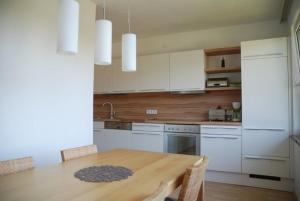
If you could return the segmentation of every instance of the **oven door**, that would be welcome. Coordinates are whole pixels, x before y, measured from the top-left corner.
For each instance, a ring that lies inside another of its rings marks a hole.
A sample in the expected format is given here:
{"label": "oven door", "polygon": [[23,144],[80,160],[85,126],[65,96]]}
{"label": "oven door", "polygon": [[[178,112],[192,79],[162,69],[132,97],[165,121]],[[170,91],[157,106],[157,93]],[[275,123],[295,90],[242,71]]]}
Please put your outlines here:
{"label": "oven door", "polygon": [[180,133],[173,133],[165,132],[164,135],[164,152],[169,153],[181,154],[192,155],[200,155],[200,134]]}

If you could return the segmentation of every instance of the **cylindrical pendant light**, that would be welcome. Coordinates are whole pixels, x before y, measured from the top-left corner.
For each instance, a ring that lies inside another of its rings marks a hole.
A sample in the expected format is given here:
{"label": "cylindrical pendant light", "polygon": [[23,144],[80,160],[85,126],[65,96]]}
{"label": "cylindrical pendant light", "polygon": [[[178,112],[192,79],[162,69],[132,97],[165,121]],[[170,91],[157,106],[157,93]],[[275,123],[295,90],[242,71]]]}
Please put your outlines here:
{"label": "cylindrical pendant light", "polygon": [[97,20],[96,23],[96,40],[95,59],[95,64],[100,65],[111,65],[112,61],[112,25],[111,21],[105,19],[105,0],[103,3],[103,19]]}
{"label": "cylindrical pendant light", "polygon": [[128,3],[128,20],[129,32],[122,35],[122,71],[128,72],[132,71],[136,71],[136,34],[130,33],[131,32],[130,28],[131,28],[130,20],[130,16],[129,1]]}
{"label": "cylindrical pendant light", "polygon": [[69,54],[76,54],[78,51],[78,43],[79,21],[79,3],[75,0],[59,0],[58,5],[58,38],[57,51],[58,53]]}
{"label": "cylindrical pendant light", "polygon": [[136,71],[136,34],[131,33],[127,33],[122,35],[122,71]]}

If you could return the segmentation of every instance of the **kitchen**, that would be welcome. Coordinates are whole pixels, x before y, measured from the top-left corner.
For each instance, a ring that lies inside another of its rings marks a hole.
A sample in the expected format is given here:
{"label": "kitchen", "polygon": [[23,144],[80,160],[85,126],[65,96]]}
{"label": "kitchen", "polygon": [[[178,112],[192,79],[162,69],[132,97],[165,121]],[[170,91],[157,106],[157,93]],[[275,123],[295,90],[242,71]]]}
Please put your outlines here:
{"label": "kitchen", "polygon": [[[300,87],[300,0],[211,1],[207,0],[194,1],[166,0],[149,2],[145,0],[122,1],[118,0],[55,0],[45,3],[35,0],[18,1],[11,0],[0,2],[0,24],[2,28],[0,38],[0,91],[3,95],[0,106],[1,114],[0,119],[0,200],[122,200],[196,200],[181,197],[185,191],[189,171],[199,169],[194,191],[190,190],[199,201],[236,200],[245,201],[249,200],[296,201],[300,199]],[[32,155],[27,160],[28,170],[3,176],[1,171],[6,170],[10,160]],[[109,180],[95,181],[106,174],[80,175],[90,168],[104,168],[110,171]],[[128,173],[122,181],[110,181],[123,176],[116,173]],[[75,5],[65,10],[59,6]],[[158,193],[164,193],[160,198],[154,198]],[[46,181],[44,185],[39,185],[41,180]]]}

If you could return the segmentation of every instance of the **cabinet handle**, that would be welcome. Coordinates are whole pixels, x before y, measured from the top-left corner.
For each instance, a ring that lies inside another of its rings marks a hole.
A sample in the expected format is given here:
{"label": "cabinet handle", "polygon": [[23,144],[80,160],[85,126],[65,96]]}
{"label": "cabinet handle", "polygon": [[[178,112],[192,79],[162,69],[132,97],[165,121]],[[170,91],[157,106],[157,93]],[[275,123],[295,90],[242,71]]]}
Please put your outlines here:
{"label": "cabinet handle", "polygon": [[285,54],[281,53],[270,53],[268,54],[259,54],[251,55],[243,56],[243,58],[250,58],[254,57],[269,56],[280,56]]}
{"label": "cabinet handle", "polygon": [[270,130],[273,131],[271,130],[276,131],[283,131],[286,129],[280,128],[244,128],[244,130]]}
{"label": "cabinet handle", "polygon": [[287,161],[290,159],[286,158],[274,157],[258,156],[245,155],[244,158],[247,159],[251,159],[264,160],[279,161]]}
{"label": "cabinet handle", "polygon": [[235,136],[231,136],[217,135],[202,135],[203,138],[213,138],[218,139],[216,138],[223,139],[238,139],[241,137]]}
{"label": "cabinet handle", "polygon": [[202,128],[209,129],[238,129],[238,127],[212,127],[214,126],[210,127],[206,126],[202,126]]}
{"label": "cabinet handle", "polygon": [[150,133],[146,132],[148,133],[144,132],[132,132],[132,134],[136,135],[134,134],[141,135],[151,135],[160,136],[163,134],[161,133]]}

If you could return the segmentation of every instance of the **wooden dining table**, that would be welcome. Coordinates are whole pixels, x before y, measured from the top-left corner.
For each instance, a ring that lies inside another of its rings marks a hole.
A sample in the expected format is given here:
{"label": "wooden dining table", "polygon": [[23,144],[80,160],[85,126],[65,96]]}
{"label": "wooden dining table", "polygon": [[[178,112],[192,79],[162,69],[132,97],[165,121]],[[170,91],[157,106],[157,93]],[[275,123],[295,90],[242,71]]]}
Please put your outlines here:
{"label": "wooden dining table", "polygon": [[[155,191],[158,187],[161,181],[173,181],[173,191],[179,185],[187,168],[196,162],[204,159],[200,156],[182,155],[177,154],[161,153],[132,150],[122,149],[117,149],[111,151],[103,152],[61,163],[43,168],[37,168],[30,170],[0,177],[0,200],[3,201],[97,201],[141,201]],[[124,180],[111,182],[103,182],[99,183],[87,182],[82,181],[74,177],[74,173],[82,168],[93,166],[99,166],[102,165],[111,165],[122,166],[130,169],[134,172],[132,176]]]}

